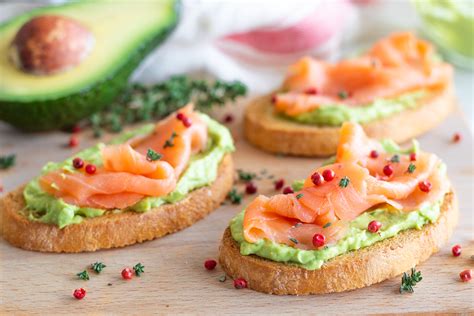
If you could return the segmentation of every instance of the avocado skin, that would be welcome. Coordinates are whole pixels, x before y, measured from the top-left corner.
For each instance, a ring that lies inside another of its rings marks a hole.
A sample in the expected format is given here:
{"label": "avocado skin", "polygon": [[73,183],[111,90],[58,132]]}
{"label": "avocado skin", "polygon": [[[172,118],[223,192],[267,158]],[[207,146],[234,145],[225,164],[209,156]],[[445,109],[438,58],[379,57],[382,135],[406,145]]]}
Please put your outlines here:
{"label": "avocado skin", "polygon": [[57,129],[70,126],[82,119],[100,110],[115,100],[118,95],[122,92],[128,83],[128,79],[133,72],[150,52],[162,42],[174,29],[179,21],[180,11],[180,1],[176,1],[174,11],[175,17],[171,23],[150,40],[137,48],[134,53],[129,56],[128,61],[123,63],[123,65],[102,80],[77,93],[55,99],[36,101],[23,102],[17,101],[0,101],[0,120],[4,121],[20,129],[31,132]]}

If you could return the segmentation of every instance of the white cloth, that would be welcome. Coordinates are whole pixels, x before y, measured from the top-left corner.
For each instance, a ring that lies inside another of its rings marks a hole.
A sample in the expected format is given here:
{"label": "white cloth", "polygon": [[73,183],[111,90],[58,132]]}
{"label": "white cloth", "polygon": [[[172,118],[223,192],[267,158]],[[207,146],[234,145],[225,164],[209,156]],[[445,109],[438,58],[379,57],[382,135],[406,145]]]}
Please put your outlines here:
{"label": "white cloth", "polygon": [[355,24],[356,18],[355,7],[347,0],[236,0],[221,1],[213,0],[183,0],[182,5],[182,15],[180,23],[172,35],[149,59],[136,75],[141,81],[152,82],[166,78],[173,74],[196,72],[205,72],[217,77],[228,80],[238,79],[248,85],[252,91],[261,92],[274,88],[279,84],[287,66],[301,56],[309,54],[319,57],[328,58],[336,55],[344,31]]}

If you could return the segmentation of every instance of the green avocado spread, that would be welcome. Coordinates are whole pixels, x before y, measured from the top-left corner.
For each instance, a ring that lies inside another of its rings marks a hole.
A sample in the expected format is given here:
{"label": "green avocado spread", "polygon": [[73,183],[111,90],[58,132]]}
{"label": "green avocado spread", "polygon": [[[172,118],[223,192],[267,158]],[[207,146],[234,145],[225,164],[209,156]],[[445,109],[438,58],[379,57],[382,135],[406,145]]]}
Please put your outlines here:
{"label": "green avocado spread", "polygon": [[[333,245],[329,245],[320,250],[305,250],[294,248],[284,244],[280,244],[267,240],[261,240],[255,243],[250,243],[245,241],[243,233],[243,225],[244,211],[240,213],[231,221],[230,227],[233,238],[240,244],[240,251],[242,255],[250,255],[252,254],[278,262],[293,263],[297,264],[309,270],[319,269],[324,263],[330,259],[347,252],[369,246],[377,242],[396,235],[403,230],[412,229],[421,229],[425,224],[436,221],[440,213],[440,209],[441,201],[416,211],[408,212],[399,211],[388,206],[376,209],[372,211],[364,213],[349,223],[349,229],[345,236]],[[367,229],[368,223],[373,220],[376,220],[382,223],[382,227],[378,234],[370,233]]]}
{"label": "green avocado spread", "polygon": [[283,118],[309,125],[326,126],[340,126],[343,122],[350,121],[362,124],[388,117],[408,109],[412,109],[417,107],[421,99],[425,97],[427,93],[423,90],[413,92],[404,94],[398,97],[389,99],[378,99],[366,105],[354,106],[350,106],[343,104],[334,104],[324,105],[312,111],[295,116],[291,116],[282,115]]}
{"label": "green avocado spread", "polygon": [[[296,264],[308,270],[318,269],[327,261],[342,254],[369,246],[379,241],[392,237],[405,230],[412,229],[420,229],[426,224],[435,222],[439,217],[443,200],[430,204],[424,205],[420,209],[409,212],[403,212],[388,205],[384,205],[366,212],[360,215],[349,223],[349,227],[345,235],[335,243],[318,250],[304,250],[262,239],[254,243],[247,242],[244,238],[243,228],[244,210],[231,220],[230,228],[233,239],[240,245],[240,251],[242,255],[256,255],[273,261]],[[418,144],[415,140],[410,148],[402,150],[395,142],[388,140],[382,140],[381,144],[387,152],[397,154],[419,152]],[[373,219],[383,223],[379,233],[370,233],[367,229],[368,225]],[[302,189],[304,181],[295,181],[292,186],[296,192]],[[446,172],[445,164],[440,164],[440,172]]]}
{"label": "green avocado spread", "polygon": [[[100,216],[108,212],[119,212],[126,211],[145,212],[166,203],[175,203],[185,198],[189,192],[212,183],[216,178],[219,164],[225,154],[234,150],[233,140],[228,129],[205,114],[200,114],[208,127],[209,139],[208,148],[203,152],[193,156],[190,161],[188,166],[179,179],[173,192],[161,197],[146,197],[136,204],[125,210],[107,210],[81,207],[67,203],[62,200],[50,195],[41,189],[37,177],[25,186],[24,196],[29,213],[30,220],[34,220],[59,226],[61,228],[71,224],[80,223],[84,218]],[[76,172],[72,166],[73,157],[80,157],[97,165],[102,165],[100,150],[106,144],[100,143],[95,146],[86,149],[60,163],[47,163],[42,170],[42,174],[62,168],[71,172]],[[154,127],[152,123],[132,131],[124,133],[113,140],[111,144],[120,144],[136,136],[150,134]]]}

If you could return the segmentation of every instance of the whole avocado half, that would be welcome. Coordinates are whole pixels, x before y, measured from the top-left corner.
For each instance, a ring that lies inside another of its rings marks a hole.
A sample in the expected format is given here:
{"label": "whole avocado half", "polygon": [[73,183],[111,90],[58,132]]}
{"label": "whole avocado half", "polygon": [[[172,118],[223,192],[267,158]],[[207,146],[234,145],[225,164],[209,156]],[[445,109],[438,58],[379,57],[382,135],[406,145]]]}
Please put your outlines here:
{"label": "whole avocado half", "polygon": [[[27,131],[49,130],[69,126],[110,104],[127,85],[129,77],[147,55],[167,37],[177,24],[179,17],[179,0],[150,0],[144,1],[124,0],[114,2],[109,0],[89,0],[54,6],[43,7],[18,16],[0,25],[0,120]],[[20,27],[34,16],[58,15],[72,18],[80,22],[91,31],[95,38],[95,45],[88,57],[75,67],[62,73],[46,76],[30,74],[18,68],[8,56],[12,42]]]}

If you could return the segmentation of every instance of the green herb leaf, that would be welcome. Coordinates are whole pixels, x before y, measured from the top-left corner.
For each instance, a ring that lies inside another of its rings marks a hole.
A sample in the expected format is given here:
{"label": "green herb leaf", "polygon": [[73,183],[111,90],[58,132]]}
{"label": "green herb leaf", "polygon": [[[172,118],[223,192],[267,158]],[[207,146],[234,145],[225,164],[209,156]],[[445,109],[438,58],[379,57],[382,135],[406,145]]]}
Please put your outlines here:
{"label": "green herb leaf", "polygon": [[219,277],[219,282],[225,282],[226,280],[226,275],[223,275]]}
{"label": "green herb leaf", "polygon": [[117,133],[122,131],[122,129],[123,129],[120,115],[116,113],[111,113],[109,119],[110,123],[110,129],[113,133]]}
{"label": "green herb leaf", "polygon": [[416,166],[412,163],[410,163],[407,170],[408,173],[412,173],[416,170]]}
{"label": "green herb leaf", "polygon": [[14,166],[16,161],[16,155],[14,154],[10,154],[12,155],[0,156],[0,169],[4,170]]}
{"label": "green herb leaf", "polygon": [[340,187],[345,188],[349,185],[350,181],[350,179],[346,176],[345,176],[340,180],[339,185]]}
{"label": "green herb leaf", "polygon": [[251,172],[246,172],[240,169],[237,170],[239,178],[242,181],[246,181],[246,182],[250,181],[256,177],[256,174]]}
{"label": "green herb leaf", "polygon": [[107,266],[104,263],[100,262],[96,262],[92,264],[91,265],[91,269],[97,273],[103,272],[101,271]]}
{"label": "green herb leaf", "polygon": [[302,193],[300,193],[296,195],[296,199],[300,199],[305,195]]}
{"label": "green herb leaf", "polygon": [[232,204],[241,204],[242,198],[242,194],[239,194],[235,188],[232,188],[230,192],[228,193],[228,197]]}
{"label": "green herb leaf", "polygon": [[348,98],[348,93],[346,91],[342,90],[343,91],[338,92],[338,97],[343,100]]}
{"label": "green herb leaf", "polygon": [[133,268],[134,272],[135,270],[135,275],[137,276],[141,276],[142,273],[144,273],[144,267],[141,263],[137,263]]}
{"label": "green herb leaf", "polygon": [[94,128],[93,130],[93,134],[94,138],[100,138],[103,134],[103,130],[99,128]]}
{"label": "green herb leaf", "polygon": [[332,224],[333,223],[330,222],[326,223],[323,227],[323,228],[327,228],[331,226]]}
{"label": "green herb leaf", "polygon": [[172,147],[174,146],[174,140],[176,136],[179,136],[173,131],[169,139],[166,140],[164,145],[163,148]]}
{"label": "green herb leaf", "polygon": [[80,279],[85,280],[89,280],[90,278],[88,273],[87,270],[85,270],[81,272],[76,274],[79,278]]}
{"label": "green herb leaf", "polygon": [[184,76],[174,76],[167,80],[151,86],[145,86],[141,84],[131,84],[115,103],[114,102],[105,108],[102,112],[94,114],[88,119],[93,128],[95,136],[100,136],[102,128],[114,132],[122,130],[123,125],[139,122],[163,118],[182,107],[190,102],[195,102],[197,109],[201,110],[210,108],[216,106],[222,106],[230,101],[234,101],[238,97],[246,94],[246,86],[240,82],[236,81],[227,82],[219,80],[212,82],[201,80],[197,80]]}
{"label": "green herb leaf", "polygon": [[399,288],[400,293],[413,293],[414,291],[413,287],[419,282],[422,280],[421,272],[415,270],[417,269],[413,268],[411,270],[411,275],[405,272],[404,273],[402,277],[400,289]]}
{"label": "green herb leaf", "polygon": [[298,244],[299,243],[297,239],[291,237],[291,238],[288,239],[294,243],[294,244]]}
{"label": "green herb leaf", "polygon": [[391,157],[390,162],[395,163],[399,163],[400,161],[400,156],[396,154],[395,155]]}
{"label": "green herb leaf", "polygon": [[158,160],[162,158],[162,155],[153,150],[149,148],[147,151],[147,155],[146,156],[147,160],[152,161],[154,161]]}

